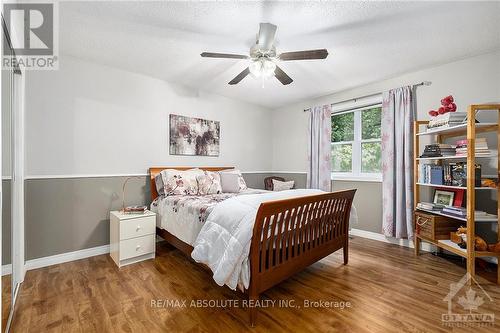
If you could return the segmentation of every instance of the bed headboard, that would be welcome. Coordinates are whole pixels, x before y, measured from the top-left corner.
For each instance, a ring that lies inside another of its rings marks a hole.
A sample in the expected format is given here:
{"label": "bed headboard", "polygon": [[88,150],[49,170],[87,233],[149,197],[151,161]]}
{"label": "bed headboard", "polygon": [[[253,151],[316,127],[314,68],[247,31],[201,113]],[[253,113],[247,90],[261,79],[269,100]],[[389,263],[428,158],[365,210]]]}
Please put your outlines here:
{"label": "bed headboard", "polygon": [[210,171],[214,172],[215,171],[220,171],[225,170],[234,169],[234,167],[150,167],[149,170],[150,177],[151,199],[154,200],[158,195],[156,188],[155,179],[156,175],[157,175],[163,170],[168,169],[183,170],[187,170],[195,168],[198,168],[202,170]]}

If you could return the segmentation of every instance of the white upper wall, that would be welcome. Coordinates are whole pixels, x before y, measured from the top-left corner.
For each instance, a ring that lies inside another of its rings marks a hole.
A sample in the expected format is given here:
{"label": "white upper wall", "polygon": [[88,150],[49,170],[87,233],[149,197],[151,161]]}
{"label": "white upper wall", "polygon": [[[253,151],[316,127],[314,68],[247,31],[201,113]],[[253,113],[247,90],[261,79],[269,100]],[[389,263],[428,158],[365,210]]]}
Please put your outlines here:
{"label": "white upper wall", "polygon": [[417,96],[418,120],[430,119],[426,112],[439,106],[441,98],[450,94],[454,95],[459,111],[466,111],[468,104],[492,103],[490,102],[500,103],[500,51],[482,55],[430,68],[417,71],[393,78],[298,103],[274,110],[272,114],[273,142],[273,170],[292,171],[307,171],[307,137],[308,115],[302,110],[318,105],[333,103],[384,91],[405,85],[415,84],[424,81],[432,81],[432,86],[418,87]]}
{"label": "white upper wall", "polygon": [[[195,91],[160,80],[137,74],[80,60],[62,54],[59,71],[32,71],[27,74],[26,101],[26,151],[27,159],[26,176],[51,175],[128,174],[145,174],[149,166],[236,166],[246,171],[269,170],[271,166],[272,148],[271,143],[270,110],[217,95]],[[169,156],[168,122],[170,113],[221,121],[220,157]]]}

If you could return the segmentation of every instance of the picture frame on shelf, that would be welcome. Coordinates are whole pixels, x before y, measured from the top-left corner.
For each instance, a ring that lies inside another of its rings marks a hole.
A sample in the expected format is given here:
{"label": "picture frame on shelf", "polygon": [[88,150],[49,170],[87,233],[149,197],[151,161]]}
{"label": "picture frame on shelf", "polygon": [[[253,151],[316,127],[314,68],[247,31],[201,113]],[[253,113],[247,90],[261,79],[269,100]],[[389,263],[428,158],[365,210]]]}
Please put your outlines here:
{"label": "picture frame on shelf", "polygon": [[453,191],[436,189],[434,193],[434,196],[433,203],[446,206],[453,206],[454,204],[455,192]]}
{"label": "picture frame on shelf", "polygon": [[454,192],[453,206],[460,207],[464,206],[463,205],[465,194],[465,190],[467,189],[451,189],[441,188],[437,188],[436,190],[448,192]]}

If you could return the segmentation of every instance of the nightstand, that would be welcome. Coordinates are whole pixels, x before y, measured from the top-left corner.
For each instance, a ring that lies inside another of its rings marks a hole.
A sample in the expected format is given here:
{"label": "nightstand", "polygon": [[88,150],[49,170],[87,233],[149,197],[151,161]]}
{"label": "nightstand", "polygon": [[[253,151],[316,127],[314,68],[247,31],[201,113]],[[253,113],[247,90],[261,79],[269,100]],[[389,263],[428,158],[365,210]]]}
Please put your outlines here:
{"label": "nightstand", "polygon": [[155,257],[155,252],[156,236],[155,232],[156,228],[156,214],[148,210],[143,214],[124,214],[120,211],[110,211],[110,254],[115,263],[120,267],[147,259],[151,259]]}

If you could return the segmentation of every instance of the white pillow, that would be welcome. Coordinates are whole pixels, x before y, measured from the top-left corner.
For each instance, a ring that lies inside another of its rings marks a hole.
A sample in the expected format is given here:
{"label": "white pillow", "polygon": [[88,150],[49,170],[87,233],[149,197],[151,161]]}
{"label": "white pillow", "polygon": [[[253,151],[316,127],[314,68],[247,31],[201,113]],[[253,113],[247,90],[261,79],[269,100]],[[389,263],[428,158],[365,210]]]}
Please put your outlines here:
{"label": "white pillow", "polygon": [[222,187],[222,192],[225,193],[239,193],[240,191],[239,175],[234,173],[225,172],[221,172],[219,173]]}
{"label": "white pillow", "polygon": [[294,186],[294,181],[287,181],[283,182],[275,179],[272,180],[273,184],[273,191],[278,191],[289,190],[293,188]]}
{"label": "white pillow", "polygon": [[236,174],[240,177],[238,179],[239,185],[239,189],[240,191],[248,189],[248,188],[239,169],[229,169],[229,170],[224,170],[219,172],[222,173],[227,173]]}
{"label": "white pillow", "polygon": [[198,185],[198,194],[203,195],[214,194],[218,194],[222,192],[220,173],[216,172],[205,171],[203,175],[198,175],[196,178]]}
{"label": "white pillow", "polygon": [[166,169],[161,171],[160,175],[161,174],[165,191],[165,195],[196,195],[198,192],[198,185],[196,177],[205,173],[200,169],[191,169],[183,171],[174,169]]}

